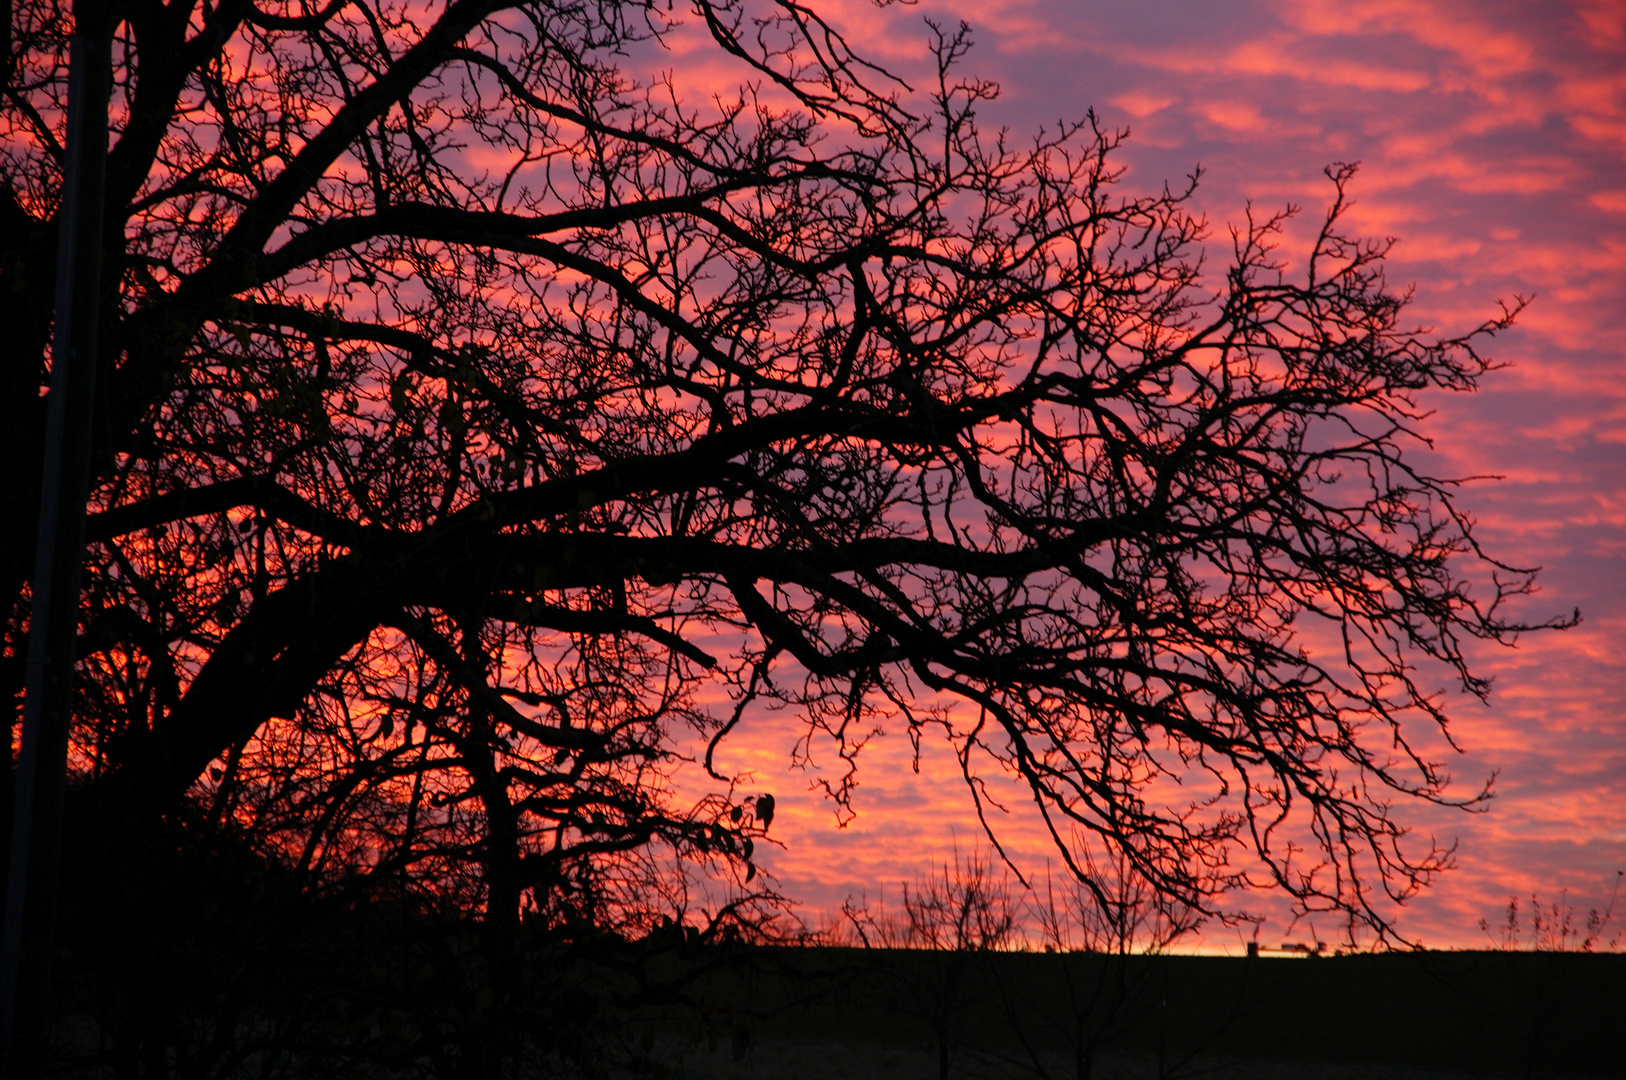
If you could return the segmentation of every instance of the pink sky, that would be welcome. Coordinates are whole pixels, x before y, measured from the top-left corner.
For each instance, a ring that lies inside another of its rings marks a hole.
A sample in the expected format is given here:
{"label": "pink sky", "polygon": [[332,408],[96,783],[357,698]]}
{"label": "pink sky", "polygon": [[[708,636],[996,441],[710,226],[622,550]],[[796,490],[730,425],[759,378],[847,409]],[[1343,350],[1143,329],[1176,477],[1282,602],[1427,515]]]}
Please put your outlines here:
{"label": "pink sky", "polygon": [[[1482,649],[1481,668],[1497,678],[1490,706],[1461,702],[1454,731],[1467,750],[1452,767],[1465,789],[1498,770],[1497,797],[1485,815],[1405,810],[1420,833],[1459,839],[1459,869],[1404,911],[1401,930],[1433,947],[1484,945],[1477,920],[1496,916],[1511,894],[1556,900],[1563,889],[1579,910],[1604,902],[1626,849],[1626,501],[1626,2],[1256,2],[1012,0],[981,4],[934,0],[882,10],[855,0],[817,5],[870,55],[903,72],[919,72],[927,38],[923,18],[971,22],[978,43],[966,71],[1000,81],[1005,93],[983,116],[1020,134],[1095,107],[1109,124],[1130,126],[1127,189],[1151,190],[1201,164],[1207,172],[1197,200],[1220,235],[1249,201],[1270,209],[1290,200],[1318,212],[1329,190],[1320,170],[1331,161],[1361,161],[1352,220],[1366,235],[1398,237],[1390,279],[1416,285],[1416,321],[1452,331],[1493,315],[1498,297],[1536,296],[1517,328],[1496,340],[1493,354],[1512,363],[1472,397],[1440,397],[1431,430],[1443,472],[1501,475],[1464,496],[1492,553],[1510,561],[1545,567],[1541,592],[1522,609],[1534,620],[1580,608],[1585,622],[1568,633],[1530,636],[1517,650]],[[791,718],[766,718],[727,748],[725,768],[756,770],[755,789],[774,790],[781,803],[773,834],[787,846],[763,859],[811,919],[862,891],[896,900],[901,883],[981,835],[946,748],[929,746],[917,776],[902,734],[873,742],[862,761],[856,820],[838,829],[831,807],[787,761],[796,730]],[[1042,869],[1046,845],[1019,812],[996,825],[1025,869]],[[1236,933],[1215,929],[1204,944],[1237,945]],[[1280,918],[1262,932],[1268,943],[1288,934]],[[1243,905],[1267,913],[1280,909],[1259,898]]]}

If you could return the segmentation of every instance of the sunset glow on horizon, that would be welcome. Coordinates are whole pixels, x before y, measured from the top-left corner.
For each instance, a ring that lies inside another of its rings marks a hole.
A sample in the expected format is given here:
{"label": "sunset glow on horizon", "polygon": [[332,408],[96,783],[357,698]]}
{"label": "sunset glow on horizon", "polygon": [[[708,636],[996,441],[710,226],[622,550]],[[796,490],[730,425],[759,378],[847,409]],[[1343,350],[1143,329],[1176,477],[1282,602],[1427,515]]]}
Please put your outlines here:
{"label": "sunset glow on horizon", "polygon": [[[1491,555],[1517,566],[1543,566],[1537,595],[1520,601],[1519,616],[1537,622],[1581,610],[1582,624],[1566,632],[1531,634],[1512,650],[1483,645],[1473,655],[1496,683],[1489,704],[1455,700],[1452,733],[1465,751],[1448,762],[1464,797],[1494,774],[1496,796],[1485,813],[1401,807],[1420,837],[1456,838],[1458,867],[1400,913],[1401,932],[1433,948],[1487,946],[1480,919],[1496,922],[1510,896],[1601,908],[1626,857],[1626,660],[1626,257],[1626,3],[1113,4],[1034,0],[876,8],[856,1],[818,8],[863,51],[913,80],[926,76],[926,20],[970,22],[977,42],[963,74],[997,80],[1003,92],[981,119],[1008,128],[1015,143],[1095,107],[1105,125],[1127,127],[1125,192],[1149,193],[1203,168],[1195,200],[1217,245],[1227,243],[1226,225],[1294,203],[1304,210],[1280,252],[1291,263],[1332,193],[1322,170],[1331,162],[1360,162],[1350,220],[1363,236],[1398,240],[1388,260],[1391,284],[1416,286],[1411,320],[1443,335],[1463,332],[1496,315],[1498,300],[1532,299],[1516,325],[1486,349],[1506,365],[1471,396],[1436,394],[1427,426],[1438,474],[1474,478],[1461,497]],[[851,896],[898,898],[900,884],[984,840],[949,748],[924,742],[917,775],[901,724],[861,755],[855,819],[839,828],[831,804],[809,784],[821,774],[787,766],[799,731],[792,717],[761,716],[725,744],[722,765],[780,798],[773,835],[786,846],[761,859],[813,923]],[[1019,869],[1042,877],[1050,845],[1018,803],[990,819]],[[1258,896],[1238,906],[1270,916],[1260,940],[1338,938],[1333,920],[1290,928],[1277,899]],[[1200,937],[1202,947],[1241,949],[1239,931],[1215,927]]]}

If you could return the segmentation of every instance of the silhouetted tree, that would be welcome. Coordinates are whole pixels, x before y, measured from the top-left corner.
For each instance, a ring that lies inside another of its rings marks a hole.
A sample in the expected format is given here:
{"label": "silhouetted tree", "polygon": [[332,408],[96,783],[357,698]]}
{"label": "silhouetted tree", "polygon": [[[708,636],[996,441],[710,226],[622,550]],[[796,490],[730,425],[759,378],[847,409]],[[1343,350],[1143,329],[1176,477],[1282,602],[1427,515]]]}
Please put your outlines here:
{"label": "silhouetted tree", "polygon": [[989,991],[996,979],[990,954],[1019,942],[1019,904],[1013,898],[1008,872],[991,864],[989,857],[978,850],[963,857],[956,848],[952,863],[935,866],[902,887],[902,913],[888,912],[881,901],[872,909],[867,900],[845,902],[833,938],[882,951],[856,989],[869,1008],[923,1025],[929,1034],[940,1080],[946,1080],[965,1053],[979,1053],[970,1031],[987,1007]]}
{"label": "silhouetted tree", "polygon": [[[1047,1080],[1063,1075],[1078,1080],[1091,1078],[1104,1053],[1116,1050],[1166,1004],[1170,989],[1166,971],[1160,986],[1154,958],[1201,926],[1202,917],[1150,889],[1119,854],[1116,861],[1094,860],[1085,867],[1087,876],[1111,902],[1103,906],[1096,891],[1071,878],[1057,883],[1049,876],[1025,898],[1025,908],[1039,932],[1043,962],[1048,980],[1035,986],[1031,981],[1009,976],[997,979],[1004,1010],[1019,1053],[998,1054],[1006,1063]],[[1158,1076],[1175,1075],[1189,1063],[1190,1053],[1173,1063],[1160,1056]],[[1223,1030],[1237,1014],[1211,1017],[1215,1031]],[[1188,1042],[1201,1045],[1202,1032],[1187,1032]]]}
{"label": "silhouetted tree", "polygon": [[[1445,729],[1438,672],[1483,696],[1465,649],[1529,629],[1503,610],[1532,580],[1478,548],[1452,482],[1416,467],[1427,392],[1471,390],[1489,366],[1477,344],[1512,315],[1439,341],[1408,330],[1381,273],[1386,248],[1340,231],[1350,166],[1332,169],[1332,208],[1291,269],[1275,249],[1290,210],[1238,227],[1224,273],[1200,273],[1206,233],[1179,190],[1123,195],[1116,133],[1089,119],[1021,142],[976,124],[995,87],[956,75],[969,35],[934,30],[935,79],[920,93],[863,60],[819,16],[792,0],[693,0],[679,9],[620,0],[457,0],[444,4],[130,0],[116,35],[94,486],[82,614],[82,694],[71,762],[81,789],[126,819],[225,831],[321,888],[392,889],[483,918],[499,957],[527,918],[567,939],[603,927],[643,935],[685,910],[680,865],[704,865],[746,886],[769,815],[718,771],[712,796],[680,800],[673,774],[692,746],[711,772],[720,740],[775,702],[806,718],[803,758],[837,755],[825,786],[844,803],[863,741],[880,716],[952,743],[979,809],[990,770],[1024,780],[1071,870],[1093,884],[1071,831],[1187,910],[1215,912],[1229,888],[1260,881],[1383,930],[1375,895],[1406,896],[1445,864],[1447,852],[1402,843],[1408,801],[1454,802],[1431,744]],[[5,326],[0,549],[9,699],[20,692],[41,447],[68,21],[59,0],[13,0],[4,103],[0,324]],[[668,60],[661,42],[694,31],[713,49]],[[719,94],[712,59],[738,65],[740,89]]]}

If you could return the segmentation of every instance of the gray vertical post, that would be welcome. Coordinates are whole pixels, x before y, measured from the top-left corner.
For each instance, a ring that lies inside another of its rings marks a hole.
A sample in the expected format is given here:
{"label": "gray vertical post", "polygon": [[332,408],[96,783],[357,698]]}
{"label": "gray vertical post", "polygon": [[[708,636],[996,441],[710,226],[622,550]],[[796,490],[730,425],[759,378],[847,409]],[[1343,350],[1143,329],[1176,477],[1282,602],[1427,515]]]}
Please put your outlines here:
{"label": "gray vertical post", "polygon": [[38,1077],[42,1067],[54,925],[88,486],[100,293],[103,204],[112,21],[110,0],[75,0],[75,34],[71,44],[63,188],[58,217],[59,240],[51,375],[26,676],[22,734],[0,965],[0,1062],[10,1080]]}

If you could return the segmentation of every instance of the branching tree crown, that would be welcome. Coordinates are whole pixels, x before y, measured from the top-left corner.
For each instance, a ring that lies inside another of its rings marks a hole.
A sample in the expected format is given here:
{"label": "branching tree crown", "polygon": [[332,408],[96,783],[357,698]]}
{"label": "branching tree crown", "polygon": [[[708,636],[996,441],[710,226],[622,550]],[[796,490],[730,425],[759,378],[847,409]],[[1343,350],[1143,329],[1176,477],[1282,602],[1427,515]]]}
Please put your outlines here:
{"label": "branching tree crown", "polygon": [[[690,806],[674,794],[682,745],[738,735],[771,702],[800,710],[811,750],[832,739],[843,765],[824,776],[836,800],[850,796],[858,747],[878,718],[950,741],[981,810],[987,775],[1017,776],[1076,873],[1103,857],[1194,911],[1221,912],[1228,890],[1262,882],[1383,929],[1382,895],[1406,897],[1446,863],[1447,851],[1405,846],[1405,804],[1454,801],[1427,747],[1444,728],[1438,671],[1483,696],[1465,649],[1529,629],[1503,612],[1532,576],[1479,550],[1453,483],[1417,467],[1427,391],[1470,390],[1489,366],[1477,344],[1512,315],[1442,340],[1409,331],[1381,271],[1387,245],[1350,238],[1340,226],[1352,167],[1333,167],[1324,224],[1292,274],[1275,252],[1286,213],[1240,226],[1224,273],[1200,272],[1206,232],[1182,189],[1126,195],[1113,156],[1123,137],[1094,118],[1023,141],[976,124],[993,87],[958,75],[968,32],[934,31],[935,82],[917,90],[864,62],[820,16],[793,0],[691,0],[679,10],[621,0],[126,0],[116,36],[96,452],[74,765],[85,788],[186,828],[232,828],[318,882],[393,880],[507,923],[524,907],[562,934],[594,925],[650,928],[671,854],[749,879],[773,808],[717,775],[716,794]],[[45,402],[69,16],[58,0],[12,0],[3,120],[0,324],[4,326],[3,596],[10,700],[20,693]],[[657,47],[680,15],[749,75],[735,96],[631,70],[627,49]]]}

